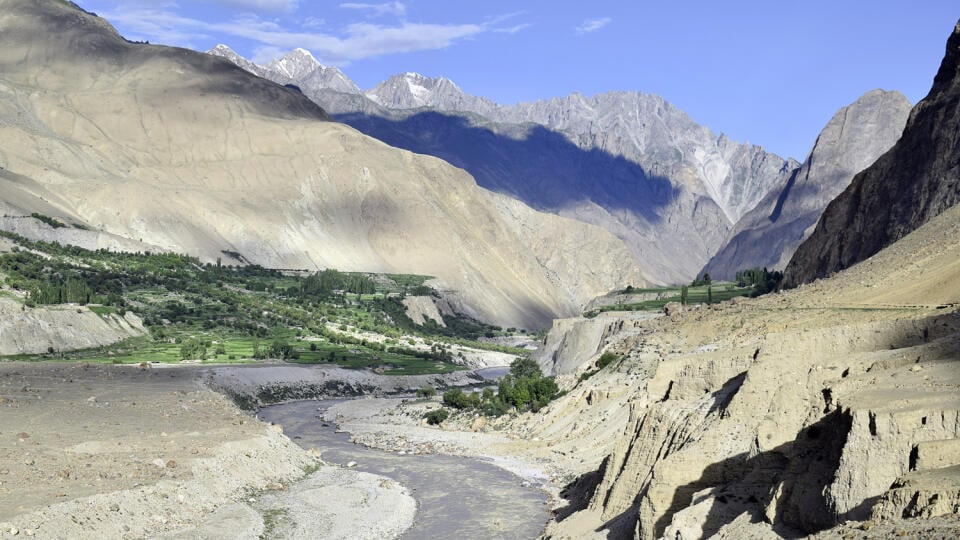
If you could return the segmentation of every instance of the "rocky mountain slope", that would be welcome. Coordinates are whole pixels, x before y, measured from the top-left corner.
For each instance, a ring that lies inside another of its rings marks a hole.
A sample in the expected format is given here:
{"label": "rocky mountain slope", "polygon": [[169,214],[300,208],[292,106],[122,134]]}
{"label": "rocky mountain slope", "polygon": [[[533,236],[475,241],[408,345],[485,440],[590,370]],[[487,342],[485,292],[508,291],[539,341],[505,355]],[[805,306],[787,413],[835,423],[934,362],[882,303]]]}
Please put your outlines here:
{"label": "rocky mountain slope", "polygon": [[786,268],[784,282],[788,286],[795,286],[837,272],[869,257],[960,201],[960,75],[960,24],[948,41],[945,56],[929,93],[913,110],[899,142],[871,166],[856,176],[848,188],[828,206],[810,238],[801,245]]}
{"label": "rocky mountain slope", "polygon": [[[364,94],[330,88],[307,80],[293,80],[305,94],[335,114],[337,119],[392,145],[442,158],[470,172],[483,187],[515,197],[535,208],[601,226],[623,240],[653,280],[663,282],[688,281],[716,251],[730,227],[774,186],[784,181],[797,164],[751,145],[736,143],[701,126],[658,96],[629,92],[614,92],[589,98],[578,94],[539,102],[505,106],[465,93],[450,80],[407,73],[392,77]],[[269,79],[288,82],[286,75],[259,65]],[[222,45],[209,52],[232,59],[238,55]],[[294,51],[276,62],[294,63],[304,55]]]}
{"label": "rocky mountain slope", "polygon": [[[520,437],[585,465],[583,475],[569,485],[568,498],[584,502],[565,511],[549,532],[553,538],[581,538],[595,530],[614,538],[699,538],[714,534],[729,538],[792,536],[828,529],[849,520],[948,516],[960,499],[954,488],[960,457],[958,352],[960,345],[960,208],[956,206],[870,260],[813,286],[763,298],[693,310],[652,323],[637,323],[635,319],[605,320],[602,334],[589,324],[560,326],[566,342],[580,343],[579,372],[588,370],[601,351],[614,351],[624,359],[573,387],[544,413],[517,426]],[[558,361],[566,366],[578,360],[573,356]]]}
{"label": "rocky mountain slope", "polygon": [[[340,124],[329,122],[326,112],[297,91],[251,75],[224,60],[186,50],[126,42],[108,23],[65,3],[30,0],[2,0],[0,8],[0,165],[6,180],[0,197],[13,215],[54,212],[61,220],[158,248],[236,263],[232,256],[269,267],[415,273],[436,276],[436,286],[447,291],[462,312],[503,326],[539,327],[559,314],[573,314],[593,296],[643,278],[623,244],[607,232],[575,221],[548,217],[556,243],[542,243],[543,233],[515,222],[467,174],[437,159],[394,149]],[[604,267],[558,266],[605,259]],[[542,223],[530,209],[514,212],[532,222]],[[578,249],[581,258],[575,261],[567,255]],[[565,237],[578,244],[564,245]]]}
{"label": "rocky mountain slope", "polygon": [[771,191],[735,225],[723,247],[703,269],[715,278],[732,279],[738,270],[753,268],[783,269],[801,242],[808,236],[827,205],[849,185],[855,174],[866,168],[893,146],[901,134],[911,108],[909,101],[900,93],[875,90],[865,94],[852,104],[839,110],[821,132],[810,154],[800,168],[794,170],[784,183]]}
{"label": "rocky mountain slope", "polygon": [[[559,510],[548,535],[554,538],[745,538],[794,537],[820,532],[826,538],[851,534],[905,534],[909,530],[930,538],[955,537],[960,531],[955,513],[960,501],[960,308],[960,205],[953,205],[866,260],[817,283],[752,300],[740,299],[715,306],[692,306],[651,323],[631,317],[557,325],[547,344],[561,344],[549,363],[567,373],[562,379],[569,392],[540,414],[518,421],[515,436],[573,463],[581,462],[580,477],[572,478],[565,492],[571,506]],[[921,119],[933,106],[942,118],[954,118],[958,103],[918,104],[903,137],[880,161],[916,148],[917,140],[938,141],[956,134],[955,128]],[[910,163],[919,171],[934,170],[955,158],[940,146],[940,153],[908,154],[908,163],[887,162],[890,171]],[[576,376],[591,370],[604,350],[619,354],[622,359],[581,382]],[[941,193],[954,182],[944,174],[926,184],[926,193]],[[960,65],[955,32],[944,64]],[[922,198],[915,215],[929,211]],[[844,231],[848,242],[856,242],[855,231]],[[939,75],[935,90],[945,84]]]}

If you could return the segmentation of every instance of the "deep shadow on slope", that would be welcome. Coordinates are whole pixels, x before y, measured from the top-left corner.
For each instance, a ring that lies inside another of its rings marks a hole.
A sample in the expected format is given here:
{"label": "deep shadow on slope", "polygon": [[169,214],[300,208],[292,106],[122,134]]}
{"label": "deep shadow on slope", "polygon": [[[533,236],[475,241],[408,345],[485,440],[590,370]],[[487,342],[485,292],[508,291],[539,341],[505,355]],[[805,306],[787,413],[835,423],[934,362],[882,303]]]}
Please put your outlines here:
{"label": "deep shadow on slope", "polygon": [[[766,520],[765,509],[771,505],[775,505],[777,518],[772,525],[775,532],[786,538],[799,537],[835,526],[837,519],[825,494],[828,487],[833,481],[851,425],[851,418],[838,409],[802,430],[794,440],[752,457],[742,455],[729,458],[708,466],[699,480],[680,487],[675,491],[669,513],[660,518],[654,526],[655,533],[661,536],[673,517],[672,513],[691,505],[696,492],[710,488],[714,503],[701,524],[704,538],[710,537],[742,514],[747,513],[755,524]],[[775,495],[780,495],[777,501],[772,500]],[[869,508],[872,500],[864,503]]]}
{"label": "deep shadow on slope", "polygon": [[598,149],[585,150],[572,143],[562,134],[539,125],[501,126],[503,130],[515,132],[516,138],[473,123],[469,117],[428,111],[397,119],[355,113],[338,115],[336,119],[388,144],[417,153],[433,155],[468,171],[482,187],[517,198],[537,210],[556,211],[574,204],[589,200],[613,212],[627,210],[654,224],[661,220],[658,210],[670,204],[678,196],[678,191],[667,178],[649,175],[639,164]]}

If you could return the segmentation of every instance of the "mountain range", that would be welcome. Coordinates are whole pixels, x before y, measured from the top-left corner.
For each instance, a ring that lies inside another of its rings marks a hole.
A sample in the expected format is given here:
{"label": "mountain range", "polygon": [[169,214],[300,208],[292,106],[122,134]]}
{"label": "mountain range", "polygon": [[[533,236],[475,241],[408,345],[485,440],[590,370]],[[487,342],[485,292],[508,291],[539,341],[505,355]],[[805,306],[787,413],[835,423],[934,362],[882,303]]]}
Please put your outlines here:
{"label": "mountain range", "polygon": [[470,172],[481,186],[517,198],[537,209],[601,226],[623,240],[652,282],[669,283],[685,281],[697,274],[719,247],[735,223],[777,185],[783,184],[799,163],[767,152],[758,146],[737,143],[698,124],[659,96],[632,92],[613,92],[592,97],[577,95],[504,107],[484,98],[468,95],[450,80],[411,73],[397,74],[366,92],[359,91],[337,68],[323,66],[308,52],[300,48],[262,67],[253,64],[222,44],[208,52],[282,84],[292,84],[341,121],[394,146],[436,156]]}
{"label": "mountain range", "polygon": [[[128,42],[109,23],[68,3],[33,0],[3,0],[0,21],[0,204],[5,222],[18,222],[20,234],[96,247],[173,251],[232,264],[248,262],[274,268],[314,270],[330,267],[345,270],[425,274],[466,315],[504,326],[539,328],[556,316],[574,314],[594,296],[627,283],[643,284],[645,280],[623,243],[604,230],[504,201],[482,188],[467,173],[440,160],[393,148],[335,121],[300,92],[253,75],[220,58],[183,49]],[[55,229],[29,217],[36,213],[68,225]],[[300,75],[296,65],[276,63],[291,75]]]}

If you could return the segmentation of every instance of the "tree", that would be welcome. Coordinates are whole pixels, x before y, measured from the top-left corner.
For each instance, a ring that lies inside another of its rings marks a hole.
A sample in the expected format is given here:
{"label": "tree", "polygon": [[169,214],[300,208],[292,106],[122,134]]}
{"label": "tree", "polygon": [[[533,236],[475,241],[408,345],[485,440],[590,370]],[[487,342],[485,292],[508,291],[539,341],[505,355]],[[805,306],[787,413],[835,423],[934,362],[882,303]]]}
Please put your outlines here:
{"label": "tree", "polygon": [[440,408],[430,411],[424,414],[424,417],[429,425],[439,425],[449,417],[449,412],[445,409]]}
{"label": "tree", "polygon": [[480,401],[478,397],[473,394],[467,394],[458,388],[449,390],[443,394],[443,404],[454,408],[460,410],[466,409],[478,406]]}
{"label": "tree", "polygon": [[185,341],[181,344],[180,351],[181,360],[189,360],[198,359],[202,361],[206,359],[207,351],[206,343],[201,340],[193,338]]}
{"label": "tree", "polygon": [[516,379],[536,377],[541,377],[542,373],[540,367],[535,360],[526,357],[522,357],[513,361],[510,366],[510,374]]}
{"label": "tree", "polygon": [[708,305],[713,303],[712,290],[712,286],[708,285],[707,292],[707,301]]}
{"label": "tree", "polygon": [[688,300],[688,287],[684,285],[681,289],[681,304],[686,305]]}

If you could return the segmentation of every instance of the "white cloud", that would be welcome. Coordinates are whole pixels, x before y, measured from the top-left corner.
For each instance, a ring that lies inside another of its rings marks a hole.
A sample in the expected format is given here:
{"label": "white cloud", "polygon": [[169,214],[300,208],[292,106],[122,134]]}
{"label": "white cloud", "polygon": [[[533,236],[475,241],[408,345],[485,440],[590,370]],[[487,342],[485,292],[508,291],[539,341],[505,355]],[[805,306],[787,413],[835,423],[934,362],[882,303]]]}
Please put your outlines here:
{"label": "white cloud", "polygon": [[494,32],[501,33],[511,34],[515,34],[533,25],[529,23],[523,23],[511,27],[494,29]]}
{"label": "white cloud", "polygon": [[575,28],[575,32],[579,35],[581,35],[597,31],[603,28],[612,22],[612,18],[608,17],[604,17],[602,18],[585,20],[582,24]]}
{"label": "white cloud", "polygon": [[112,23],[122,27],[126,38],[136,40],[148,40],[156,43],[191,47],[194,39],[210,38],[210,34],[203,33],[194,19],[182,17],[173,12],[147,8],[145,9],[122,9],[118,11],[100,13]]}
{"label": "white cloud", "polygon": [[376,16],[390,15],[394,15],[398,17],[403,17],[406,12],[406,6],[400,2],[390,2],[386,3],[375,4],[363,3],[340,3],[339,8],[348,9],[370,11]]}
{"label": "white cloud", "polygon": [[132,29],[131,39],[147,39],[151,41],[190,47],[193,41],[217,36],[216,41],[223,35],[247,39],[258,42],[257,57],[261,59],[268,54],[300,47],[311,50],[321,62],[340,65],[356,60],[383,55],[445,48],[460,40],[468,39],[494,29],[482,24],[428,24],[403,22],[392,26],[366,23],[349,24],[340,34],[294,30],[271,20],[264,20],[252,15],[246,15],[228,22],[211,23],[181,16],[171,11],[145,8],[126,7],[110,13],[102,13],[106,19],[118,23],[128,34]]}
{"label": "white cloud", "polygon": [[201,0],[207,3],[212,3],[232,7],[244,9],[277,13],[291,13],[297,10],[299,6],[299,0]]}

